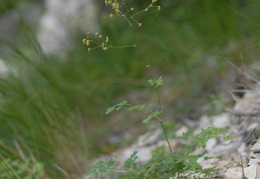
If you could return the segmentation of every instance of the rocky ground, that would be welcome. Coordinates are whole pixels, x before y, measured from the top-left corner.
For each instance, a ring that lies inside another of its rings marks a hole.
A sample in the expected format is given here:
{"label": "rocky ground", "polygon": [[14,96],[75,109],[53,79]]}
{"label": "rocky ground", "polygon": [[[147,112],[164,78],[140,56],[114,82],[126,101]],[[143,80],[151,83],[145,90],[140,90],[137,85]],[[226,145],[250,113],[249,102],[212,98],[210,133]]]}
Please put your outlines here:
{"label": "rocky ground", "polygon": [[[203,129],[210,127],[219,128],[227,130],[231,136],[236,136],[236,139],[225,142],[219,139],[211,139],[207,142],[207,146],[196,151],[198,153],[206,152],[206,156],[213,157],[213,158],[205,161],[202,157],[198,161],[204,169],[211,168],[222,168],[221,172],[215,175],[214,178],[235,179],[245,178],[252,179],[256,179],[260,178],[260,143],[259,139],[260,133],[260,87],[256,84],[252,90],[240,90],[243,94],[243,98],[233,98],[237,101],[232,109],[226,109],[226,112],[215,116],[202,116],[200,120],[196,122],[192,121],[186,121],[186,125],[182,125],[175,133],[175,136],[181,136],[183,132],[185,132],[191,127],[195,128],[195,133],[199,133]],[[167,145],[166,141],[162,140],[158,140],[158,137],[162,135],[162,130],[159,128],[154,128],[137,138],[135,142],[133,142],[131,146],[126,148],[120,148],[117,150],[106,156],[101,157],[101,159],[117,156],[117,161],[121,162],[123,163],[134,151],[138,151],[138,162],[143,163],[147,161],[151,158],[151,151],[157,147],[163,145]],[[170,142],[173,150],[180,145],[181,141],[172,139]],[[214,156],[222,155],[222,158],[215,158]],[[127,132],[124,133],[127,137]]]}

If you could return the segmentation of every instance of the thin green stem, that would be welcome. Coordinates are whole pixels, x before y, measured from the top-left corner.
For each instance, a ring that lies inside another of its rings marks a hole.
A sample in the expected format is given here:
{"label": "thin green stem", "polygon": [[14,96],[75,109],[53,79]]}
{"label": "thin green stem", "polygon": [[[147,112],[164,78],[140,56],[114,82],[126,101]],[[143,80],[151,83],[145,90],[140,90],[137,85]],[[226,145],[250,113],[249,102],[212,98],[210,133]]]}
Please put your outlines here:
{"label": "thin green stem", "polygon": [[[157,95],[157,99],[159,103],[159,108],[160,112],[162,110],[160,97],[159,92],[159,91],[158,87],[155,87]],[[136,47],[138,53],[140,57],[140,58],[146,67],[147,64],[140,51],[137,45],[137,49]],[[146,68],[147,72],[148,72],[149,76],[155,85],[155,81],[149,69],[150,68]],[[131,27],[132,33],[133,35],[134,43],[137,44],[137,42],[134,30],[132,26]]]}
{"label": "thin green stem", "polygon": [[114,168],[108,168],[111,170],[115,170],[124,171],[128,171],[126,169]]}
{"label": "thin green stem", "polygon": [[133,17],[140,14],[145,12],[148,11],[151,6],[150,4],[149,6],[144,9],[143,10],[136,13],[131,16],[132,17]]}
{"label": "thin green stem", "polygon": [[109,46],[109,48],[125,48],[136,47],[136,45],[131,45],[127,46]]}
{"label": "thin green stem", "polygon": [[132,15],[131,18],[133,18],[133,17],[145,12],[146,12],[150,9],[148,8],[157,7],[159,6],[153,6],[154,3],[150,4],[149,6],[142,10]]}
{"label": "thin green stem", "polygon": [[[161,100],[160,101],[159,91],[158,87],[155,87],[158,101],[159,105],[159,110],[162,111]],[[155,83],[156,85],[154,78],[153,78],[151,73],[148,67],[147,70],[151,79],[152,79],[154,85]]]}
{"label": "thin green stem", "polygon": [[170,151],[172,154],[172,151],[168,138],[165,128],[163,124],[162,120],[160,120],[160,124],[163,130],[164,134],[165,137]]}
{"label": "thin green stem", "polygon": [[96,48],[101,48],[101,45],[91,48],[91,50],[98,49]]}
{"label": "thin green stem", "polygon": [[139,22],[137,22],[133,17],[129,17],[137,24],[139,24]]}
{"label": "thin green stem", "polygon": [[[146,11],[145,10],[143,10],[131,16],[132,19],[135,16],[139,14],[140,14]],[[147,10],[146,10],[147,11]]]}
{"label": "thin green stem", "polygon": [[119,9],[119,12],[126,20],[129,24],[130,27],[132,27],[132,24],[125,15],[126,14],[123,14]]}
{"label": "thin green stem", "polygon": [[169,141],[166,131],[165,126],[164,128],[163,122],[160,118],[156,116],[156,117],[159,121],[162,129],[163,129],[164,135],[166,139],[170,152],[172,153],[172,151]]}
{"label": "thin green stem", "polygon": [[[168,138],[166,131],[166,130],[161,119],[159,120],[160,122],[160,124],[163,130],[165,138],[167,142],[170,152],[172,153],[172,151]],[[159,105],[159,110],[162,111],[162,108],[160,96],[158,87],[155,87],[156,91],[157,98]],[[136,47],[138,53],[140,57],[140,58],[144,64],[146,66],[147,64],[140,51],[137,45],[137,49]],[[151,73],[151,72],[147,66],[146,68],[147,72],[148,72],[149,76],[150,77],[154,84],[156,84],[154,79]],[[137,44],[137,42],[134,30],[132,26],[131,27],[132,33],[133,35],[134,43]]]}

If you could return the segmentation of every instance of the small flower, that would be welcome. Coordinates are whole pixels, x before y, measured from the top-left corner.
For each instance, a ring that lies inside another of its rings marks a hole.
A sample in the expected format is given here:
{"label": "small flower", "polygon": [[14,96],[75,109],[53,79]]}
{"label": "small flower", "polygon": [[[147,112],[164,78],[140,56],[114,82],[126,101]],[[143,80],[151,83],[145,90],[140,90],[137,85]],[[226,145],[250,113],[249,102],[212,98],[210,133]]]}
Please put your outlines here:
{"label": "small flower", "polygon": [[159,5],[158,7],[158,11],[160,11],[161,7]]}
{"label": "small flower", "polygon": [[89,54],[91,50],[89,47],[88,50]]}
{"label": "small flower", "polygon": [[101,46],[103,50],[107,50],[108,48],[108,46],[107,48],[103,42],[101,45]]}
{"label": "small flower", "polygon": [[138,27],[141,27],[142,25],[142,23],[138,23]]}
{"label": "small flower", "polygon": [[117,14],[119,16],[120,11],[117,9],[115,9],[116,16]]}
{"label": "small flower", "polygon": [[107,36],[105,42],[108,43],[109,39]]}
{"label": "small flower", "polygon": [[152,3],[154,3],[158,0],[152,0]]}
{"label": "small flower", "polygon": [[98,36],[98,32],[96,32],[95,34],[96,38]]}
{"label": "small flower", "polygon": [[102,34],[98,36],[100,37],[98,38],[102,38]]}
{"label": "small flower", "polygon": [[113,17],[113,14],[110,14],[110,17]]}
{"label": "small flower", "polygon": [[90,43],[90,41],[88,39],[86,42],[87,47]]}
{"label": "small flower", "polygon": [[83,39],[82,40],[83,44],[85,44],[86,40],[85,38]]}
{"label": "small flower", "polygon": [[135,9],[133,7],[129,9],[132,11]]}
{"label": "small flower", "polygon": [[112,3],[112,8],[114,9],[118,9],[119,8],[119,4],[115,2],[116,3]]}
{"label": "small flower", "polygon": [[113,2],[110,0],[105,0],[105,5],[107,6],[111,4]]}

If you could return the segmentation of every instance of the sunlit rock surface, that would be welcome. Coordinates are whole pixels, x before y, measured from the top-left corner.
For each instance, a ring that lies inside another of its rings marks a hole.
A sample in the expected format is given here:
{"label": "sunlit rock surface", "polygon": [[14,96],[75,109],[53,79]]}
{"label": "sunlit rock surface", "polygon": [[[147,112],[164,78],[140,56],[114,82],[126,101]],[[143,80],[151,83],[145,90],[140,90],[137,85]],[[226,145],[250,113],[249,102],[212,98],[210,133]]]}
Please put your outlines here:
{"label": "sunlit rock surface", "polygon": [[[246,179],[260,179],[260,143],[259,139],[260,135],[260,127],[259,123],[260,119],[259,106],[259,88],[257,85],[256,88],[249,91],[240,100],[236,102],[235,106],[227,112],[214,116],[202,116],[200,121],[196,121],[195,134],[199,133],[203,129],[210,127],[223,129],[227,131],[230,136],[234,136],[237,138],[227,141],[221,140],[220,138],[208,140],[205,148],[201,148],[193,153],[195,155],[203,153],[210,158],[206,159],[203,156],[196,161],[202,166],[203,169],[217,168],[222,169],[218,172],[213,174],[210,178],[213,176],[216,178],[235,179],[241,178]],[[150,131],[142,135],[133,142],[132,145],[126,148],[122,148],[115,151],[107,156],[97,159],[94,163],[99,160],[105,158],[112,158],[117,156],[117,162],[121,165],[134,151],[138,151],[138,163],[144,163],[151,159],[151,151],[157,147],[163,145],[167,146],[166,140],[159,140],[158,136],[162,135],[162,130],[158,129],[156,130]],[[177,139],[169,140],[174,151],[182,141],[178,141]],[[188,130],[187,126],[183,126],[174,134],[177,136]],[[223,157],[216,157],[220,155]]]}
{"label": "sunlit rock surface", "polygon": [[4,74],[8,72],[8,67],[4,61],[4,60],[0,58],[0,74]]}
{"label": "sunlit rock surface", "polygon": [[37,36],[42,47],[45,53],[53,53],[57,52],[61,50],[65,50],[73,45],[73,38],[80,33],[85,33],[86,31],[95,32],[99,31],[99,25],[97,19],[97,8],[92,0],[45,0],[46,9],[40,20],[39,28]]}

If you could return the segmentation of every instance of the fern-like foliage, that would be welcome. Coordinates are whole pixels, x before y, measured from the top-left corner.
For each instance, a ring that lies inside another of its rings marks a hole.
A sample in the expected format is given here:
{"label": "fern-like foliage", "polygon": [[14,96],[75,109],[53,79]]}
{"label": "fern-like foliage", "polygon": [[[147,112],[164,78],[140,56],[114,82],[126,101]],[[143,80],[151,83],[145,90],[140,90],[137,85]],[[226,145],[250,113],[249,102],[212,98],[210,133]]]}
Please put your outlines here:
{"label": "fern-like foliage", "polygon": [[182,178],[183,179],[188,178],[192,175],[194,177],[196,173],[197,178],[203,178],[209,175],[213,172],[217,171],[217,169],[211,169],[203,170],[201,166],[196,162],[200,158],[205,154],[193,155],[194,151],[200,148],[204,148],[206,146],[206,142],[210,139],[218,137],[221,135],[221,138],[226,138],[226,131],[216,128],[201,129],[203,130],[198,134],[193,136],[192,132],[188,131],[187,133],[183,134],[183,139],[187,140],[187,144],[183,144],[181,150],[177,152],[167,153],[165,146],[161,146],[152,152],[152,157],[147,163],[143,164],[139,164],[135,161],[139,158],[137,157],[138,152],[136,151],[126,160],[122,167],[114,166],[115,162],[114,159],[107,160],[103,161],[99,161],[95,166],[91,167],[87,173],[88,176],[92,176],[100,174],[104,174],[109,170],[119,170],[124,172],[120,174],[120,178],[142,178],[146,179],[155,178],[163,178],[168,179],[172,177]]}
{"label": "fern-like foliage", "polygon": [[107,109],[105,114],[108,114],[114,112],[112,111],[117,111],[121,109],[126,109],[128,111],[138,111],[140,112],[144,110],[149,112],[145,112],[143,113],[148,114],[148,118],[147,116],[143,121],[143,123],[148,123],[152,118],[156,118],[159,119],[158,116],[163,111],[154,110],[156,111],[151,110],[157,105],[155,103],[151,103],[146,106],[145,104],[134,105],[130,103],[127,101],[123,101]]}

